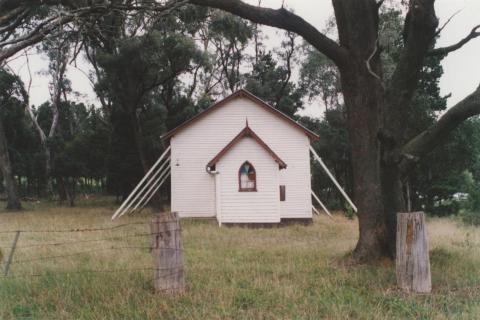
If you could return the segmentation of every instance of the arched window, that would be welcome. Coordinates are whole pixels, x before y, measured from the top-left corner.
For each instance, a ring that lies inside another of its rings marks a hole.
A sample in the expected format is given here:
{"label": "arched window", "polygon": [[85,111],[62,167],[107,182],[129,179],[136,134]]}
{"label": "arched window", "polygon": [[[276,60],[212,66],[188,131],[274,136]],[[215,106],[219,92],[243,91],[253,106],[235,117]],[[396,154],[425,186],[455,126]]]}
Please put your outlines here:
{"label": "arched window", "polygon": [[239,191],[242,192],[252,192],[257,191],[256,186],[256,173],[254,168],[252,164],[247,161],[242,164],[242,165],[239,170]]}

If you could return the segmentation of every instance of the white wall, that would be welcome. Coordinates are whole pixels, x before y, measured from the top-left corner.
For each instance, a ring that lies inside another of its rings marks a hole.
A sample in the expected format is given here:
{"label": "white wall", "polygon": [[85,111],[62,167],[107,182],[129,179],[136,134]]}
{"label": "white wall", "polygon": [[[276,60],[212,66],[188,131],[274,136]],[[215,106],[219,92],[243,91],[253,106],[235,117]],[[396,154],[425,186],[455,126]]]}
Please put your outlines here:
{"label": "white wall", "polygon": [[171,156],[172,166],[172,210],[179,212],[180,216],[187,217],[215,217],[215,189],[214,178],[209,175],[205,169],[206,164],[236,136],[245,126],[245,121],[248,117],[249,126],[287,165],[287,169],[279,171],[279,184],[286,184],[286,201],[280,203],[280,217],[311,217],[310,174],[309,139],[303,131],[289,124],[286,120],[276,116],[246,98],[241,97],[233,100],[181,130],[171,138],[172,152]]}
{"label": "white wall", "polygon": [[[259,223],[280,222],[279,199],[279,170],[278,165],[273,159],[254,139],[246,137],[234,146],[216,165],[216,169],[219,173],[219,177],[221,189],[220,194],[220,211],[222,223],[236,223],[248,222],[252,223],[259,222]],[[255,169],[256,175],[256,192],[239,192],[239,188],[238,173],[241,166],[245,161],[249,161]]]}

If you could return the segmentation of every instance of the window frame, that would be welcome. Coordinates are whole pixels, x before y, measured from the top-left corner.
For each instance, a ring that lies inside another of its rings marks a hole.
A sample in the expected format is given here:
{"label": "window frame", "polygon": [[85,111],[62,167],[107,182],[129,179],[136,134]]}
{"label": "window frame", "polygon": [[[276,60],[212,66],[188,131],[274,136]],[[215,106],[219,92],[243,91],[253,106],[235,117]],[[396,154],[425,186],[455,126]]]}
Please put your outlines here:
{"label": "window frame", "polygon": [[[257,192],[257,179],[256,170],[254,166],[248,161],[246,161],[242,163],[238,171],[238,184],[239,192]],[[250,166],[253,170],[253,180],[254,186],[249,188],[242,188],[241,179],[241,171],[244,165],[246,165],[246,164],[250,165]]]}
{"label": "window frame", "polygon": [[280,185],[279,188],[280,197],[280,201],[282,202],[286,201],[286,186],[284,185]]}

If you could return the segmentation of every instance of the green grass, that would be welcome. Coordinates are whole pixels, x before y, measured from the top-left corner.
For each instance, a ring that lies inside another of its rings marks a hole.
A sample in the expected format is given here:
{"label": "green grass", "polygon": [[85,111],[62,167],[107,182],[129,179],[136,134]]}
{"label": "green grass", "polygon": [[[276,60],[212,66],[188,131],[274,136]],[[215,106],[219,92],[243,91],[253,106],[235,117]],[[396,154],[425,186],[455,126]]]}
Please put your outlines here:
{"label": "green grass", "polygon": [[[433,291],[432,295],[405,295],[396,288],[393,264],[389,260],[374,266],[365,265],[357,266],[349,264],[348,254],[353,249],[357,236],[357,222],[337,215],[334,222],[324,217],[317,217],[313,226],[293,226],[269,229],[220,228],[212,222],[187,220],[182,221],[186,266],[187,293],[179,298],[153,294],[152,271],[146,270],[94,273],[89,270],[114,270],[151,268],[152,260],[148,249],[108,250],[112,247],[150,245],[148,236],[89,242],[80,242],[90,239],[119,237],[123,235],[149,233],[149,212],[121,218],[112,223],[109,218],[116,207],[110,199],[89,199],[90,204],[82,203],[77,208],[57,207],[47,203],[31,203],[23,213],[0,213],[0,230],[33,229],[63,229],[115,225],[131,222],[145,222],[145,225],[134,225],[114,230],[86,233],[22,233],[15,256],[16,261],[95,250],[74,256],[52,260],[39,260],[12,264],[10,279],[0,279],[0,319],[317,319],[321,318],[334,319],[475,319],[480,313],[480,229],[464,226],[456,221],[445,218],[428,219],[428,231],[430,239]],[[59,242],[72,241],[68,246],[54,246],[42,248],[28,248],[24,246],[41,242]],[[0,246],[6,256],[14,234],[0,234]],[[39,274],[34,277],[24,277],[28,274]]]}

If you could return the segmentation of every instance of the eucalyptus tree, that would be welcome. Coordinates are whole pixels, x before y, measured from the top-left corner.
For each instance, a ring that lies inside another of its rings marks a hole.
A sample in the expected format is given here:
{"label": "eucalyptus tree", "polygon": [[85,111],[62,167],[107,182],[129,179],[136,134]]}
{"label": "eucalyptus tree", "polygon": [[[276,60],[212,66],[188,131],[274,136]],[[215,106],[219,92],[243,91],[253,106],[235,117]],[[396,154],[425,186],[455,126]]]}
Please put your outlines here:
{"label": "eucalyptus tree", "polygon": [[426,130],[405,142],[405,134],[414,95],[419,83],[420,73],[427,57],[447,54],[460,48],[474,38],[480,36],[479,25],[457,44],[442,48],[434,48],[434,40],[440,31],[433,0],[409,0],[401,34],[403,46],[390,78],[385,80],[379,40],[382,31],[379,27],[379,12],[384,0],[332,0],[339,38],[338,42],[325,35],[299,16],[283,7],[277,10],[251,5],[239,0],[190,0],[190,3],[218,8],[254,22],[287,30],[296,33],[331,60],[339,68],[343,97],[347,111],[347,121],[351,150],[355,200],[358,207],[360,237],[353,255],[359,261],[371,261],[384,256],[393,256],[395,247],[396,212],[405,210],[402,188],[404,177],[415,167],[418,162],[436,147],[459,125],[468,118],[480,112],[480,85],[475,91],[453,107]]}
{"label": "eucalyptus tree", "polygon": [[13,105],[15,107],[21,107],[24,102],[25,93],[22,81],[16,76],[2,69],[0,71],[0,153],[0,167],[5,185],[7,197],[7,210],[19,210],[22,208],[18,192],[17,184],[14,175],[10,159],[8,142],[6,137],[4,119],[8,110],[9,105]]}
{"label": "eucalyptus tree", "polygon": [[242,64],[246,59],[246,49],[253,36],[252,26],[236,16],[219,11],[212,11],[212,16],[209,22],[209,33],[208,37],[215,47],[216,58],[221,74],[223,87],[232,93],[242,87]]}
{"label": "eucalyptus tree", "polygon": [[244,75],[245,81],[245,88],[254,94],[258,96],[279,110],[292,117],[295,117],[296,112],[303,108],[303,98],[305,94],[305,90],[296,85],[292,75],[294,66],[298,58],[299,50],[294,34],[290,33],[286,33],[285,37],[281,44],[280,48],[277,48],[272,51],[257,50],[251,72]]}
{"label": "eucalyptus tree", "polygon": [[[125,197],[143,172],[147,171],[162,148],[158,138],[165,130],[183,120],[181,115],[187,110],[192,108],[191,100],[196,89],[198,75],[205,66],[207,58],[203,51],[194,40],[193,36],[198,28],[196,24],[202,19],[202,12],[194,13],[197,17],[193,18],[188,12],[193,6],[173,11],[167,16],[128,16],[115,11],[101,22],[98,28],[85,36],[86,54],[95,71],[96,91],[112,125],[112,135],[109,165],[109,184]],[[188,74],[194,79],[190,84],[182,80]]]}
{"label": "eucalyptus tree", "polygon": [[42,181],[41,196],[51,195],[52,190],[50,182],[50,177],[52,169],[52,141],[57,132],[60,119],[60,109],[62,100],[66,102],[67,98],[67,94],[71,92],[70,82],[66,77],[67,66],[72,55],[73,54],[71,50],[72,40],[69,35],[64,32],[63,28],[59,28],[43,41],[40,51],[47,55],[49,60],[48,71],[45,73],[50,77],[49,86],[51,101],[48,105],[51,109],[51,120],[48,128],[41,127],[33,110],[28,103],[25,106],[39,138],[43,153],[44,163],[44,175]]}
{"label": "eucalyptus tree", "polygon": [[[320,98],[326,110],[324,119],[321,123],[321,130],[320,135],[328,141],[316,143],[320,150],[324,150],[324,156],[340,177],[349,177],[350,165],[342,165],[346,159],[350,159],[349,145],[343,143],[346,132],[346,113],[341,95],[340,74],[337,67],[324,55],[306,43],[305,48],[305,59],[302,64],[300,72],[300,86],[306,91],[310,100]],[[419,84],[412,100],[412,106],[406,126],[404,139],[408,140],[421,132],[434,123],[440,113],[446,109],[446,101],[449,96],[440,96],[439,82],[443,72],[441,64],[442,56],[427,57],[420,73]],[[383,65],[385,82],[389,82],[399,58],[400,53],[403,48],[402,32],[402,9],[397,7],[383,7],[380,12],[379,19],[379,27],[381,34],[378,45],[383,48],[381,54]],[[424,163],[430,163],[433,158],[429,156],[422,160],[420,165],[410,172],[405,178],[403,185],[406,207],[421,210],[426,205],[430,214],[433,207],[426,204],[426,199],[432,198],[427,196],[426,189],[435,190],[417,181],[425,181],[425,176],[439,176],[435,173],[432,174],[432,168],[439,166],[431,166],[427,171]],[[438,174],[458,172],[460,164],[449,161],[452,170],[447,170],[444,166]],[[435,153],[435,157],[442,153],[446,146],[442,146]],[[336,152],[339,146],[343,146],[344,150],[340,153]],[[344,184],[352,185],[348,178]],[[436,184],[435,180],[428,179],[432,184]],[[335,28],[334,21],[329,24]],[[435,193],[428,192],[433,197]]]}
{"label": "eucalyptus tree", "polygon": [[340,76],[336,65],[323,54],[310,45],[306,44],[304,47],[304,52],[305,56],[300,69],[300,85],[307,95],[310,101],[320,98],[323,105],[327,111],[330,110],[335,109],[342,105],[341,91]]}

